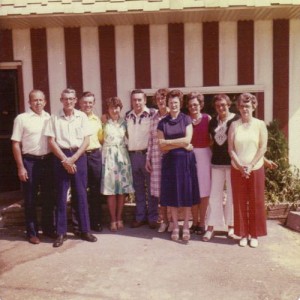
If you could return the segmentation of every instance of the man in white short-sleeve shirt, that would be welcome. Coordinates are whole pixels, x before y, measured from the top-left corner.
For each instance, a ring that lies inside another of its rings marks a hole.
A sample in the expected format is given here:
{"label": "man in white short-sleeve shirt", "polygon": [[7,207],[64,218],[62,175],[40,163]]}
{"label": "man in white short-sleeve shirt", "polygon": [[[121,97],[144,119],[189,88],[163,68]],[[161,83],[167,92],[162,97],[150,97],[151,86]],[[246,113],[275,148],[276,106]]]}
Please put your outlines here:
{"label": "man in white short-sleeve shirt", "polygon": [[80,235],[81,239],[91,242],[96,242],[97,238],[90,233],[90,224],[87,200],[87,160],[85,152],[89,144],[89,138],[92,133],[86,114],[74,108],[77,101],[76,92],[72,89],[66,89],[62,91],[60,100],[64,108],[56,115],[52,115],[46,128],[45,134],[48,138],[50,147],[55,156],[54,159],[54,169],[55,181],[57,192],[57,232],[58,236],[52,247],[60,247],[66,238],[67,226],[67,206],[66,202],[68,189],[71,185],[72,195],[72,201],[76,202],[78,218],[80,226]]}
{"label": "man in white short-sleeve shirt", "polygon": [[28,111],[17,116],[14,122],[13,133],[11,138],[12,142],[12,148],[18,171],[18,176],[21,182],[24,195],[24,203],[26,230],[28,241],[33,244],[39,244],[40,242],[38,235],[38,227],[36,213],[36,209],[38,194],[42,205],[42,226],[43,234],[47,236],[53,237],[55,233],[54,222],[54,206],[53,183],[53,158],[48,145],[47,139],[44,135],[45,127],[50,117],[48,113],[43,110],[46,104],[45,96],[43,92],[39,90],[32,90],[29,95],[29,103],[30,107]]}

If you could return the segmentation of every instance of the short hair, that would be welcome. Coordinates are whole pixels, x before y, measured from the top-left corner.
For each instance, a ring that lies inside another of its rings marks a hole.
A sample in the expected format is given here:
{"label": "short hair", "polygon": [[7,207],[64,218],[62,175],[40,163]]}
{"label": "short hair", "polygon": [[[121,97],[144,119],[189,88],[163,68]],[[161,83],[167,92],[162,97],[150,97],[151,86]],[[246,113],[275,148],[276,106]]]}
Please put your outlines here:
{"label": "short hair", "polygon": [[156,99],[159,97],[167,97],[168,92],[169,94],[169,89],[165,88],[160,88],[162,89],[158,89],[154,94],[152,98],[153,103],[156,103]]}
{"label": "short hair", "polygon": [[34,89],[30,91],[29,96],[29,100],[31,100],[32,95],[36,93],[41,93],[43,96],[45,100],[45,93],[42,91],[38,89]]}
{"label": "short hair", "polygon": [[238,96],[237,103],[239,106],[242,103],[251,103],[253,109],[256,109],[258,105],[258,102],[256,96],[250,93],[246,92],[247,93],[243,93]]}
{"label": "short hair", "polygon": [[116,97],[112,97],[108,98],[105,100],[106,112],[108,112],[109,107],[120,107],[121,110],[123,107],[123,105],[121,99],[115,96]]}
{"label": "short hair", "polygon": [[204,100],[204,95],[198,92],[194,91],[192,93],[191,91],[188,95],[187,93],[187,105],[189,101],[196,98],[200,105]]}
{"label": "short hair", "polygon": [[133,98],[131,97],[135,94],[141,94],[139,93],[143,94],[145,99],[146,99],[146,95],[144,91],[140,89],[134,89],[136,90],[132,90],[130,98]]}
{"label": "short hair", "polygon": [[87,92],[83,92],[80,98],[81,99],[85,98],[86,97],[93,97],[95,102],[95,96],[92,92],[86,91]]}
{"label": "short hair", "polygon": [[175,90],[171,90],[167,95],[167,105],[169,101],[169,100],[173,98],[178,97],[180,102],[180,107],[182,107],[183,103],[183,93],[179,90],[177,89],[173,89]]}
{"label": "short hair", "polygon": [[61,93],[61,97],[63,94],[69,94],[70,93],[74,94],[75,98],[76,96],[77,98],[75,89],[69,88],[64,89]]}
{"label": "short hair", "polygon": [[213,97],[212,105],[215,106],[215,103],[218,101],[224,100],[226,101],[228,106],[230,106],[232,103],[228,95],[226,94],[218,94]]}

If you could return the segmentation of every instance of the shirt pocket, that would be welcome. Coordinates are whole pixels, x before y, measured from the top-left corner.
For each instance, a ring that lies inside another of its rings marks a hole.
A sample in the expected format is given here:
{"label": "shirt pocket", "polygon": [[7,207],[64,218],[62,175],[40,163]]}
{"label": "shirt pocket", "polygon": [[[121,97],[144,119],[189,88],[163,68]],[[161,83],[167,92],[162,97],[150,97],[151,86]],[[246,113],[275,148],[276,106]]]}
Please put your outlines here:
{"label": "shirt pocket", "polygon": [[79,127],[78,127],[76,128],[75,129],[75,134],[77,139],[83,139],[84,135],[83,134],[83,128]]}

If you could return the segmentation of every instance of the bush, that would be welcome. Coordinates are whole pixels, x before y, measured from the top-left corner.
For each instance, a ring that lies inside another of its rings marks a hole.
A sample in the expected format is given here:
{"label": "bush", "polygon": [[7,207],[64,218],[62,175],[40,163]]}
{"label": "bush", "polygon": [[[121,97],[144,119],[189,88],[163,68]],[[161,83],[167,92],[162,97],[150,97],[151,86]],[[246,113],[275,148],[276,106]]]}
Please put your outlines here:
{"label": "bush", "polygon": [[279,128],[279,124],[277,120],[274,120],[267,125],[268,131],[268,145],[266,155],[265,153],[266,158],[273,160],[278,166],[278,168],[274,170],[266,169],[266,192],[265,190],[267,204],[287,203],[296,205],[299,201],[300,197],[300,178],[299,169],[289,164],[288,155],[288,144],[286,139],[283,133]]}

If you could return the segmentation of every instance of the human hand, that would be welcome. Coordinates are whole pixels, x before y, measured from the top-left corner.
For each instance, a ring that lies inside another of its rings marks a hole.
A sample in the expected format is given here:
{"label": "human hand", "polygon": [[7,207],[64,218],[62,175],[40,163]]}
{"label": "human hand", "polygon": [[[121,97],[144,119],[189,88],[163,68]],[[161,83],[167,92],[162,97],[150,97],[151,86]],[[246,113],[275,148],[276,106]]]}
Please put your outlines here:
{"label": "human hand", "polygon": [[20,167],[22,168],[18,169],[18,176],[20,180],[20,181],[25,182],[29,179],[27,171],[24,167]]}
{"label": "human hand", "polygon": [[151,173],[152,171],[152,166],[150,161],[148,160],[146,160],[145,168],[147,172]]}
{"label": "human hand", "polygon": [[184,148],[188,151],[192,151],[193,150],[193,146],[194,145],[190,144]]}
{"label": "human hand", "polygon": [[77,168],[75,163],[74,163],[72,158],[69,157],[62,161],[63,166],[68,173],[71,174],[75,174],[77,172]]}
{"label": "human hand", "polygon": [[269,168],[269,169],[273,170],[278,168],[278,165],[274,162],[271,160],[265,158],[264,163],[265,167]]}

